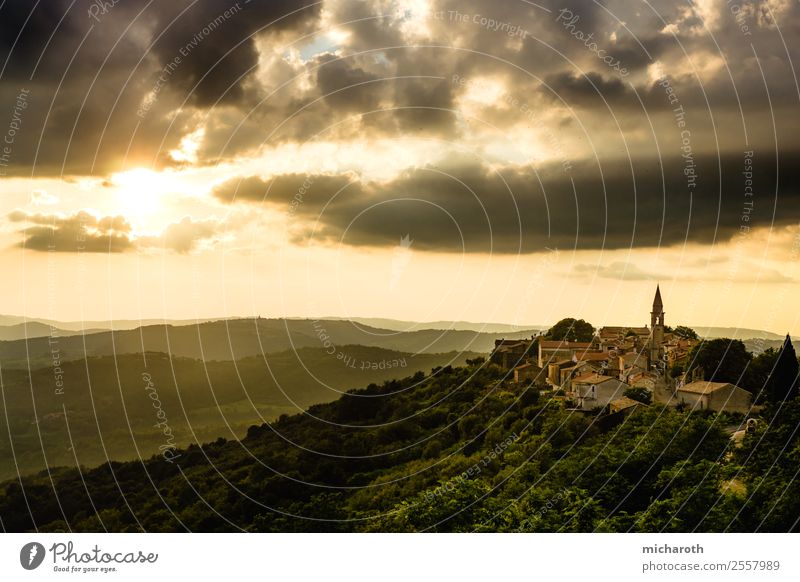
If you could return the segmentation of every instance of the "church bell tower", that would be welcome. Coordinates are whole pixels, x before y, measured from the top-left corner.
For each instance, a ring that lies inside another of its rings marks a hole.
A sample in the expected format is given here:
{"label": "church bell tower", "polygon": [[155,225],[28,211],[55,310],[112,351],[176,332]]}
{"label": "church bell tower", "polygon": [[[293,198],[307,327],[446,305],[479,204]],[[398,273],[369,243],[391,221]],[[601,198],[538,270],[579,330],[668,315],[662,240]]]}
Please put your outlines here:
{"label": "church bell tower", "polygon": [[665,327],[663,304],[659,286],[657,285],[651,313],[651,328],[650,351],[650,361],[651,365],[660,360],[660,347],[664,339]]}

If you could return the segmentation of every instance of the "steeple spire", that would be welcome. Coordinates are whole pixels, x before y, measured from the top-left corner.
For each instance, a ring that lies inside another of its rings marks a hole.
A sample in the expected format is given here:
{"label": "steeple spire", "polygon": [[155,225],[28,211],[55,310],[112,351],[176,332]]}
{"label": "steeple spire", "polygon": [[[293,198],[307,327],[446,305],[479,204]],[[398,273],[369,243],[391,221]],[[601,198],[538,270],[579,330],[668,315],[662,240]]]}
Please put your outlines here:
{"label": "steeple spire", "polygon": [[658,284],[657,287],[654,298],[652,312],[657,315],[661,314],[663,311],[663,304],[660,292],[660,287]]}
{"label": "steeple spire", "polygon": [[653,302],[653,305],[651,313],[651,327],[661,326],[663,329],[665,316],[663,307],[663,303],[660,291],[660,287],[658,284],[657,287]]}

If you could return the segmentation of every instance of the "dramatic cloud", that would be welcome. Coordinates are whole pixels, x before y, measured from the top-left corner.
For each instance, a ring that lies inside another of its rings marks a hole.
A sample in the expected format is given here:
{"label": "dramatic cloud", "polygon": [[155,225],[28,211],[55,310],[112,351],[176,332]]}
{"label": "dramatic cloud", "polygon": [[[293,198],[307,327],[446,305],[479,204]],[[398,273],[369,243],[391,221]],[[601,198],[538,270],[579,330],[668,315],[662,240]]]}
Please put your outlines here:
{"label": "dramatic cloud", "polygon": [[[95,310],[163,310],[168,317],[218,313],[329,314],[362,312],[409,319],[553,321],[570,314],[592,319],[630,317],[630,292],[650,294],[653,274],[676,288],[673,303],[691,321],[706,321],[724,308],[728,323],[796,327],[792,314],[777,308],[800,277],[800,95],[796,65],[800,60],[800,3],[795,0],[569,0],[119,0],[0,0],[0,186],[6,205],[0,211],[1,260],[12,269],[27,257],[40,264],[45,253],[110,253],[102,269],[88,269],[86,290],[72,311],[85,317],[84,304]],[[9,306],[20,312],[49,304],[31,271],[9,289]],[[143,298],[127,276],[133,260],[148,283],[163,282],[162,303]],[[594,297],[618,297],[618,304],[585,300],[588,282]],[[186,267],[210,283],[196,290]],[[553,301],[524,300],[541,288]],[[403,277],[395,277],[398,248],[403,251]],[[310,271],[325,288],[308,284]]]}
{"label": "dramatic cloud", "polygon": [[55,215],[31,214],[20,211],[14,211],[7,217],[11,222],[31,224],[20,231],[24,239],[18,246],[35,251],[55,252],[117,253],[132,249],[131,225],[121,216],[98,218],[86,212],[79,212],[73,215],[64,217]]}
{"label": "dramatic cloud", "polygon": [[380,78],[376,75],[369,73],[359,67],[352,67],[345,60],[335,59],[331,56],[324,57],[320,66],[317,71],[317,85],[328,106],[344,111],[361,112],[368,112],[378,107],[378,93],[373,85]]}
{"label": "dramatic cloud", "polygon": [[363,182],[351,175],[282,175],[266,180],[254,176],[226,182],[215,189],[214,195],[223,202],[260,202],[283,210],[301,223],[294,225],[301,236],[319,243],[339,243],[356,246],[394,246],[398,238],[408,233],[415,241],[415,249],[460,252],[530,253],[550,247],[585,249],[611,249],[673,245],[689,242],[710,243],[747,235],[751,229],[796,224],[800,218],[800,160],[796,154],[780,158],[781,182],[776,184],[776,159],[772,156],[757,157],[753,162],[734,156],[693,158],[689,167],[685,158],[665,160],[663,169],[647,158],[626,162],[580,163],[573,179],[555,165],[537,173],[532,166],[511,165],[494,167],[458,160],[411,170],[388,182]]}
{"label": "dramatic cloud", "polygon": [[214,195],[221,200],[227,202],[243,201],[256,202],[292,203],[291,208],[305,207],[304,214],[308,212],[308,208],[319,209],[338,195],[350,184],[360,191],[361,186],[356,175],[319,175],[283,174],[268,180],[255,176],[239,179],[232,179],[214,188]]}
{"label": "dramatic cloud", "polygon": [[119,253],[134,250],[145,250],[153,248],[159,248],[181,253],[187,253],[195,249],[200,243],[213,240],[222,230],[223,226],[219,221],[212,219],[196,221],[189,217],[185,217],[179,222],[168,225],[161,235],[156,237],[147,236],[139,237],[134,236],[131,225],[121,216],[96,217],[84,211],[68,216],[61,216],[54,214],[34,214],[16,210],[7,215],[10,223],[23,223],[28,225],[19,230],[24,240],[17,246],[30,250],[44,252],[75,253],[81,252],[92,253]]}
{"label": "dramatic cloud", "polygon": [[[797,221],[795,152],[800,152],[800,116],[796,116],[798,44],[784,41],[800,34],[800,4],[781,0],[753,0],[735,14],[723,0],[691,4],[665,0],[633,5],[626,0],[558,2],[494,2],[487,0],[432,0],[428,2],[324,0],[318,4],[288,0],[245,2],[128,0],[112,4],[6,0],[0,8],[0,114],[14,122],[14,139],[1,168],[6,175],[103,175],[138,167],[235,165],[315,141],[333,145],[359,144],[367,157],[375,140],[427,139],[442,149],[434,159],[408,154],[407,171],[384,183],[332,158],[304,189],[297,158],[276,161],[284,175],[265,182],[256,177],[216,189],[217,200],[286,203],[295,235],[360,245],[387,245],[411,231],[418,249],[455,251],[533,252],[548,244],[582,248],[618,248],[731,238],[741,224],[741,153],[754,150],[761,197],[754,211],[761,226],[779,222]],[[213,225],[195,222],[174,227],[170,247],[185,252],[216,236]],[[696,190],[688,190],[681,153],[687,139],[700,183]],[[539,176],[525,162],[547,163],[569,157],[570,175],[545,165]],[[175,151],[192,136],[192,156],[175,156]],[[20,91],[28,91],[25,110],[15,113]],[[781,152],[780,181],[775,184],[775,152]],[[112,243],[118,249],[127,240],[124,232]],[[319,215],[317,232],[306,231]]]}
{"label": "dramatic cloud", "polygon": [[321,4],[294,0],[211,2],[192,2],[186,0],[178,2],[159,3],[156,8],[156,31],[164,33],[154,39],[153,49],[163,67],[177,58],[181,60],[170,77],[176,88],[189,94],[190,101],[200,106],[211,106],[219,101],[237,104],[243,99],[248,78],[255,72],[259,58],[255,38],[257,34],[280,34],[289,30],[310,29],[318,16]]}
{"label": "dramatic cloud", "polygon": [[0,4],[0,113],[10,111],[20,89],[30,89],[30,98],[10,157],[9,172],[29,175],[34,161],[36,174],[104,174],[121,169],[123,158],[129,164],[158,162],[170,163],[166,152],[177,146],[183,136],[197,129],[194,114],[217,103],[248,108],[247,86],[258,92],[251,79],[259,60],[256,38],[273,38],[312,26],[321,5],[294,0],[221,2],[127,0],[119,3],[53,1],[32,3],[25,0],[6,0]]}
{"label": "dramatic cloud", "polygon": [[565,101],[574,106],[585,106],[589,104],[599,107],[603,107],[603,99],[607,101],[616,101],[626,93],[627,86],[618,78],[606,79],[599,74],[592,72],[582,75],[563,72],[547,77],[547,84],[557,98]]}

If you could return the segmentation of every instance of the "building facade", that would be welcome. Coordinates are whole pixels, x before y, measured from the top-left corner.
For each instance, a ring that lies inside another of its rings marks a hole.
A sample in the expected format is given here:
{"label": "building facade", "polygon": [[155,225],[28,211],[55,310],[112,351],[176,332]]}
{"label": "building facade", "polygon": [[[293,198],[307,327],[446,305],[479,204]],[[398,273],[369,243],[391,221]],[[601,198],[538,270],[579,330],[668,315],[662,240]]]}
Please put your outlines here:
{"label": "building facade", "polygon": [[752,406],[752,393],[734,384],[702,381],[696,381],[684,385],[676,389],[676,397],[679,402],[688,406],[693,409],[704,410],[748,413]]}

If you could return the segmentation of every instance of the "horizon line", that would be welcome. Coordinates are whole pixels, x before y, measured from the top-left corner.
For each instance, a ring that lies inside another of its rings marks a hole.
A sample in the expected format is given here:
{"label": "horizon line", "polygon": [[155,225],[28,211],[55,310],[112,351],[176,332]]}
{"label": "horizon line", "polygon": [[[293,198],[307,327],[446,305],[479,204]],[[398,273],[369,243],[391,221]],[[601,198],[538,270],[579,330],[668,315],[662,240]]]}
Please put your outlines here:
{"label": "horizon line", "polygon": [[[464,324],[479,326],[504,326],[515,327],[518,331],[537,330],[546,330],[556,323],[550,324],[521,324],[498,321],[480,321],[444,319],[423,321],[407,319],[398,319],[393,317],[353,315],[349,316],[329,315],[299,315],[263,316],[259,314],[243,315],[183,317],[174,318],[156,317],[132,317],[113,319],[54,319],[50,317],[43,317],[2,313],[0,317],[20,318],[24,320],[16,324],[0,324],[1,327],[24,324],[31,322],[45,323],[50,322],[65,324],[94,323],[135,322],[147,322],[160,321],[167,325],[171,322],[203,323],[216,321],[258,319],[277,320],[311,320],[318,319],[348,321],[354,321],[358,319],[374,319],[421,325],[441,323]],[[729,325],[721,325],[693,324],[686,326],[695,329],[717,329],[747,330],[768,333],[783,337],[787,333],[794,338],[791,331],[778,332],[773,330]],[[597,331],[603,327],[649,327],[648,325],[624,324],[610,324],[592,325]]]}

